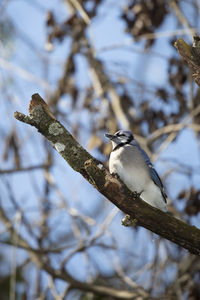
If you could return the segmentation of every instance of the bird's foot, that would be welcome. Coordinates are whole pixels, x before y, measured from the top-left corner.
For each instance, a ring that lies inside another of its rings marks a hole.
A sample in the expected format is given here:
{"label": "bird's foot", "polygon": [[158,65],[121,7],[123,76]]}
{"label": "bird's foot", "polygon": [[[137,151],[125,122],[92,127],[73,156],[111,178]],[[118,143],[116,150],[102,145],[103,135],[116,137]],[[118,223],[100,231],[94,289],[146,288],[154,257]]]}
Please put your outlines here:
{"label": "bird's foot", "polygon": [[119,175],[118,174],[113,172],[112,174],[116,179],[120,179]]}

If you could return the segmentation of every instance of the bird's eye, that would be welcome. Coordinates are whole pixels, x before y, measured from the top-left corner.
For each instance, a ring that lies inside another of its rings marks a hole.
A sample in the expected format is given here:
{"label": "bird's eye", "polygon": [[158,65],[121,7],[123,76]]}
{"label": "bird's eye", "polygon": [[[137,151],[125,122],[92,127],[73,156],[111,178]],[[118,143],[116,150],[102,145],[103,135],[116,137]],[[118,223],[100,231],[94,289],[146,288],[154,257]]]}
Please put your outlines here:
{"label": "bird's eye", "polygon": [[120,137],[125,136],[123,133],[117,133],[117,136]]}

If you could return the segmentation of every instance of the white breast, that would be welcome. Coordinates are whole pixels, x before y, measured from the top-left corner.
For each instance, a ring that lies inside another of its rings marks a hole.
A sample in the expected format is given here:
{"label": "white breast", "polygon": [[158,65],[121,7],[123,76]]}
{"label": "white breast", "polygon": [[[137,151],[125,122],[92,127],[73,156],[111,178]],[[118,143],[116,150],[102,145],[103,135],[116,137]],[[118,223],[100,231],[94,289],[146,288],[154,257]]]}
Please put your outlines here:
{"label": "white breast", "polygon": [[134,146],[127,145],[123,147],[122,147],[115,151],[111,152],[109,163],[109,167],[110,173],[117,173],[121,179],[127,186],[130,190],[135,191],[139,193],[143,191],[145,187],[149,180],[149,173],[145,162],[141,154],[139,153],[138,152],[136,156],[134,152],[138,150],[133,147]]}
{"label": "white breast", "polygon": [[115,151],[111,152],[109,163],[109,167],[110,173],[117,173],[121,179],[131,191],[136,191],[141,194],[141,198],[145,201],[151,205],[160,209],[166,212],[167,210],[166,203],[165,203],[159,187],[153,182],[150,176],[148,166],[147,166],[143,156],[137,148],[130,145],[125,146],[120,148]]}

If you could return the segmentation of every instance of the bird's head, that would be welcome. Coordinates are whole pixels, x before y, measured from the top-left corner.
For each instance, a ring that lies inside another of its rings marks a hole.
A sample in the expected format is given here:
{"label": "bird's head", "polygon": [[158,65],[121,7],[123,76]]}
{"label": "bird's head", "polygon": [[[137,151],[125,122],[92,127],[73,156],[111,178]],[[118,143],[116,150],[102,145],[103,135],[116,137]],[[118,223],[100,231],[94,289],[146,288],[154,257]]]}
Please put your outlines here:
{"label": "bird's head", "polygon": [[122,145],[125,144],[129,144],[134,138],[131,132],[129,131],[124,130],[120,130],[118,131],[114,134],[114,135],[106,133],[105,136],[109,139],[111,140],[113,148],[117,145],[122,144]]}

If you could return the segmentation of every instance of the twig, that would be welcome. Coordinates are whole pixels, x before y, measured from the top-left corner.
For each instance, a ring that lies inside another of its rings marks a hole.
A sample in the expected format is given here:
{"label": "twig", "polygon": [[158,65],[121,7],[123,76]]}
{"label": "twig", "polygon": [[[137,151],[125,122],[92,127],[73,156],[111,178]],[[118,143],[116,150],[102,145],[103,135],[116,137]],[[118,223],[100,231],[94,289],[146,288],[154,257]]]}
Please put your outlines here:
{"label": "twig", "polygon": [[186,26],[187,29],[190,35],[192,36],[196,33],[196,29],[192,28],[191,27],[188,21],[183,14],[180,9],[176,2],[173,0],[171,0],[170,3],[170,5],[173,9],[177,17],[180,22],[181,23]]}
{"label": "twig", "polygon": [[[112,108],[117,120],[118,120],[123,128],[130,129],[130,123],[124,111],[123,110],[120,99],[114,88],[110,82],[107,76],[103,70],[103,67],[101,62],[96,60],[92,53],[94,52],[89,50],[86,56],[87,56],[90,66],[90,70],[91,78],[93,83],[94,89],[97,95],[97,97],[103,97],[104,100],[106,100],[105,96],[104,98],[105,90],[108,94],[109,99],[110,97],[110,101]],[[89,43],[88,46],[89,48]]]}
{"label": "twig", "polygon": [[[155,161],[159,155],[163,152],[170,143],[175,139],[179,132],[179,130],[174,132],[171,132],[170,134],[161,145],[158,150],[155,154],[153,154],[152,160]],[[196,108],[191,111],[189,115],[184,118],[181,124],[179,124],[175,125],[181,129],[185,128],[187,126],[189,127],[187,124],[190,120],[198,114],[200,113],[200,103]],[[195,129],[199,130],[199,126],[196,124],[191,124],[190,126],[194,128],[193,129],[193,130]],[[155,132],[155,137],[157,133],[162,132],[162,128],[159,132],[159,128],[158,131]],[[169,124],[168,126],[170,126]],[[163,130],[165,130],[164,128]],[[154,137],[153,138],[154,140]]]}
{"label": "twig", "polygon": [[200,125],[194,123],[190,124],[180,123],[178,124],[170,124],[161,128],[158,129],[154,131],[148,139],[147,144],[151,144],[154,140],[157,140],[160,136],[173,132],[179,132],[183,129],[187,127],[187,128],[191,128],[193,130],[197,132],[200,132]]}
{"label": "twig", "polygon": [[86,24],[87,25],[89,26],[91,22],[90,19],[88,15],[81,5],[78,0],[68,0],[74,7],[74,8],[78,10],[82,18]]}
{"label": "twig", "polygon": [[49,276],[49,287],[52,293],[55,300],[63,300],[64,298],[57,293],[56,289],[52,276]]}
{"label": "twig", "polygon": [[154,39],[170,37],[180,35],[192,35],[196,33],[197,29],[198,28],[192,28],[188,29],[181,29],[170,31],[164,31],[152,33],[148,33],[139,35],[138,38],[140,39],[144,38],[145,39]]}
{"label": "twig", "polygon": [[38,169],[44,169],[50,165],[47,164],[41,164],[39,165],[24,167],[9,169],[0,169],[0,174],[8,174],[18,172],[23,172],[30,171]]}
{"label": "twig", "polygon": [[11,268],[10,285],[10,292],[9,299],[11,300],[15,300],[16,282],[16,272],[17,268],[16,261],[16,249],[17,249],[19,233],[21,222],[22,217],[21,212],[17,212],[16,215],[15,222],[16,220],[16,230],[14,231],[13,238],[13,244],[12,255]]}
{"label": "twig", "polygon": [[18,66],[13,64],[13,63],[7,61],[1,57],[0,58],[0,65],[2,68],[7,70],[20,76],[24,79],[30,82],[36,83],[36,84],[49,91],[50,89],[51,91],[51,87],[48,83],[48,82],[40,78],[37,78],[36,76],[22,68]]}

